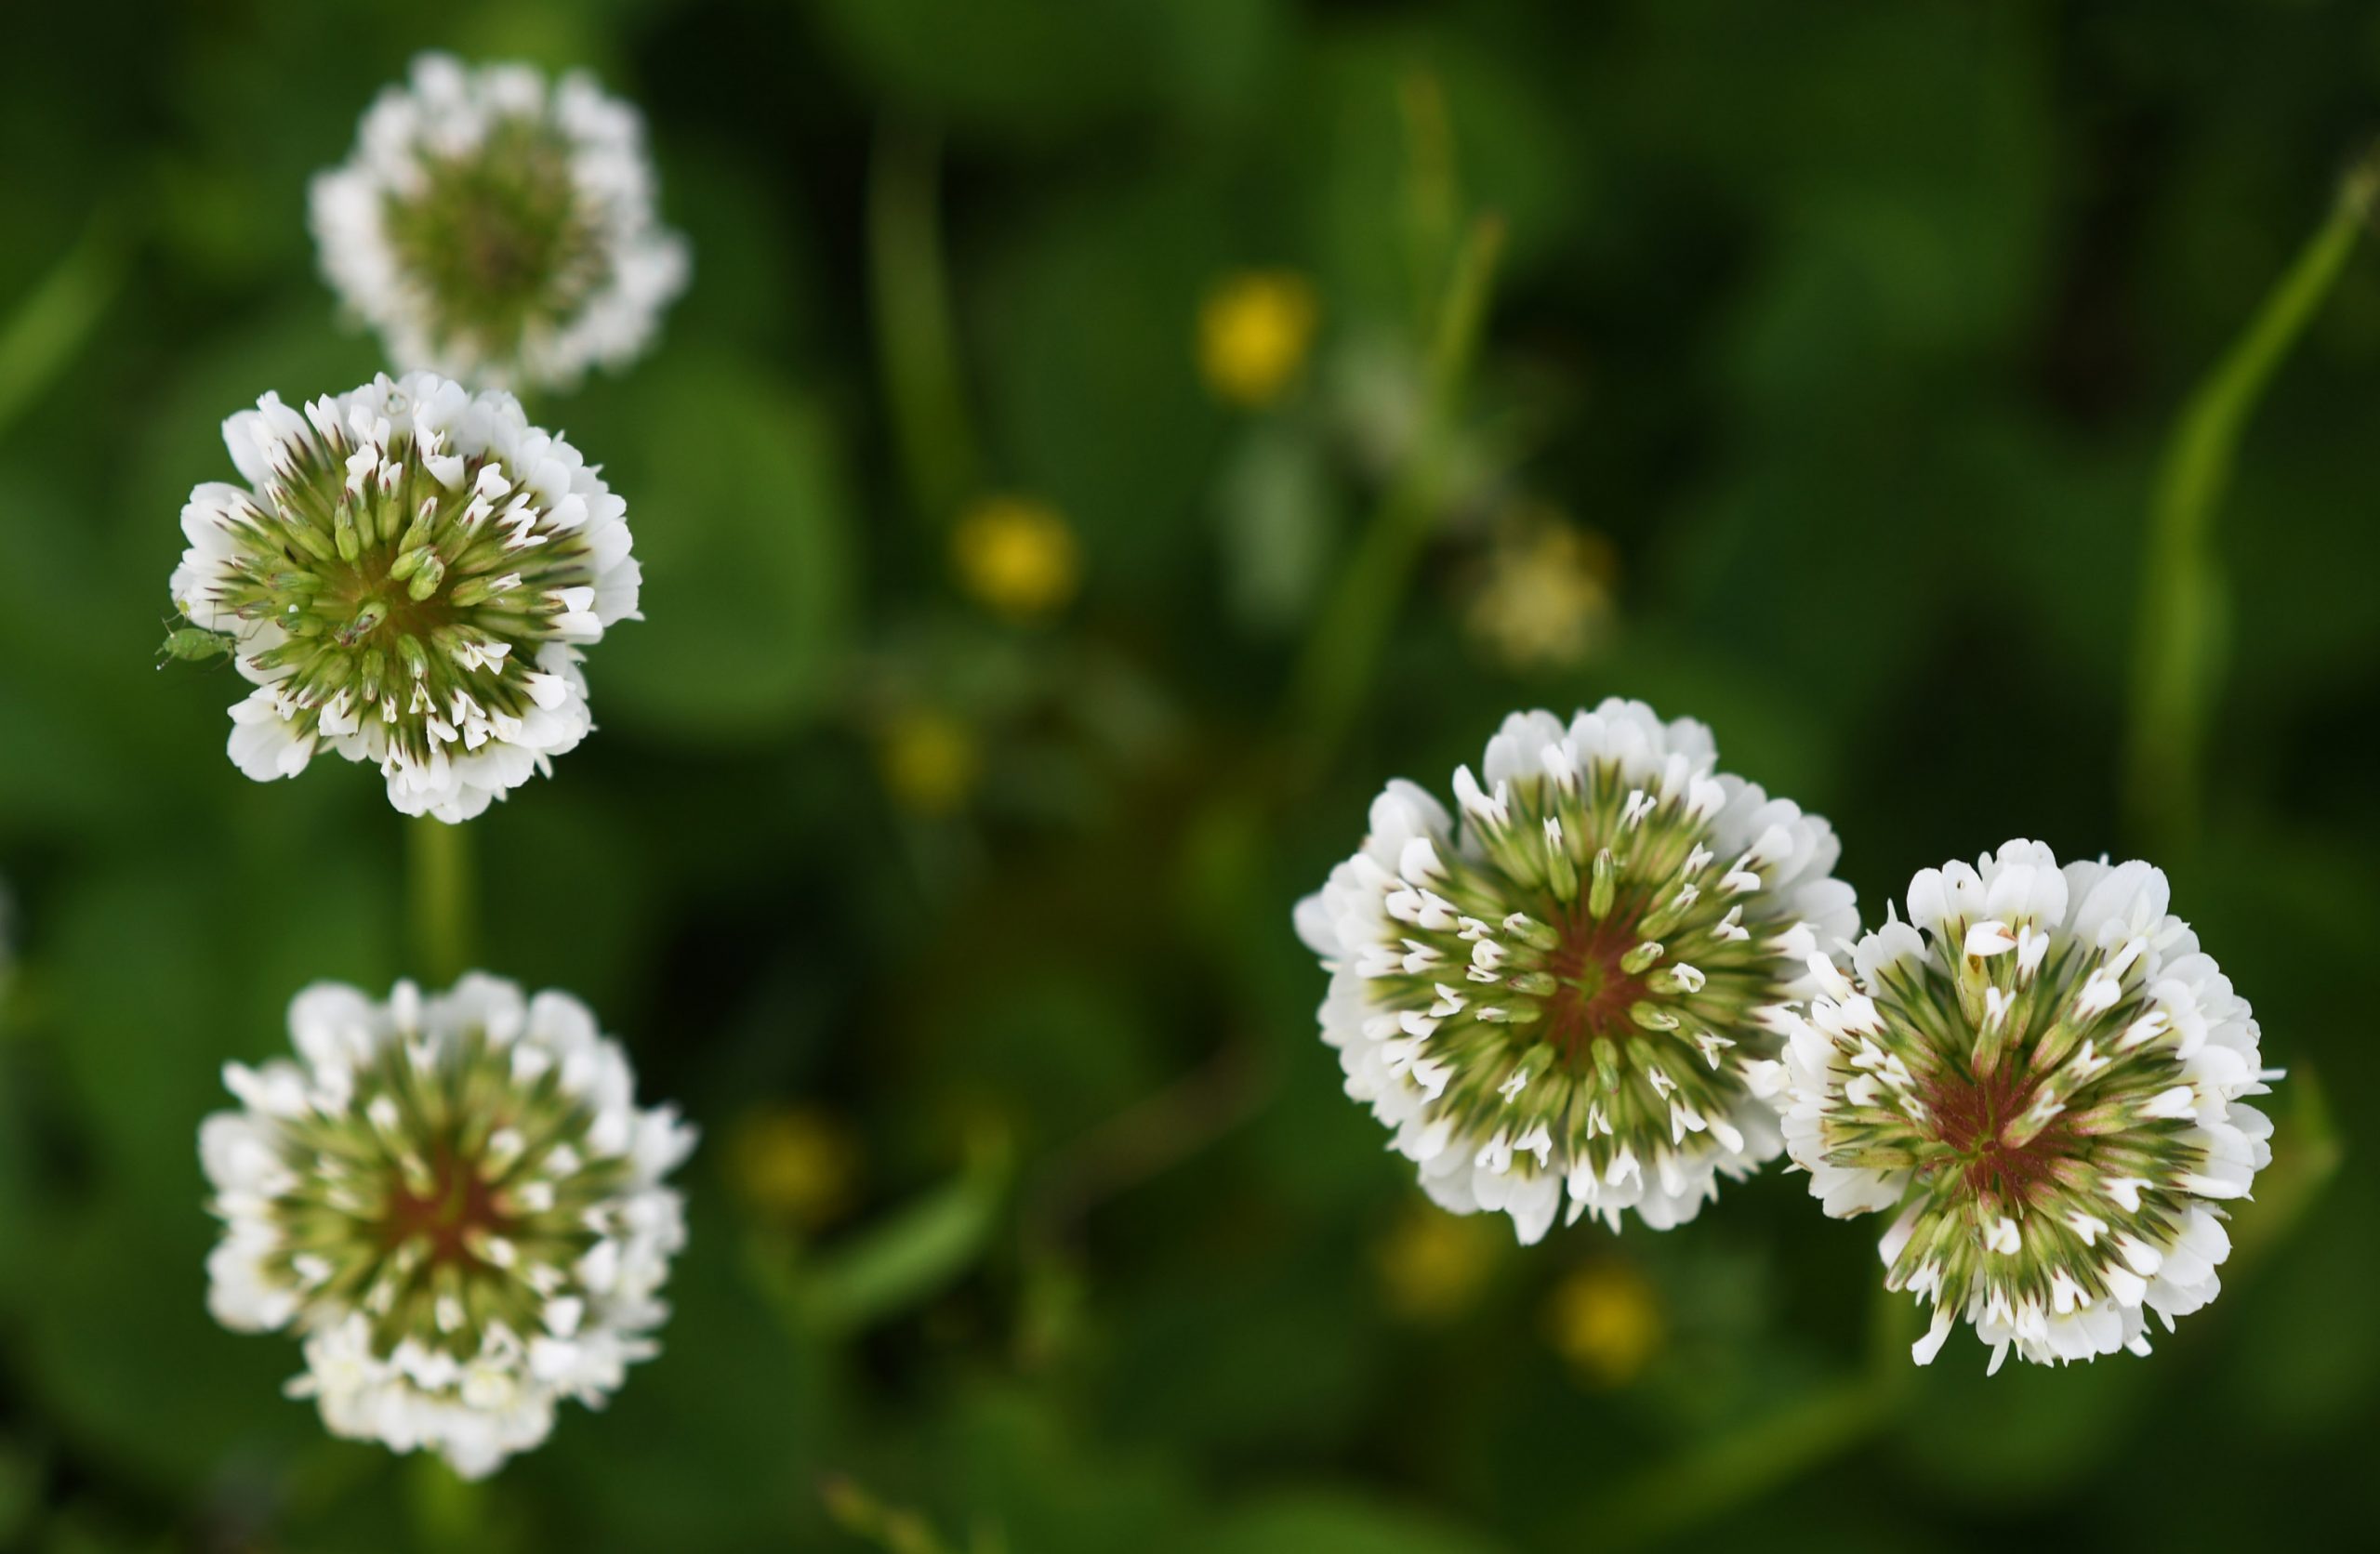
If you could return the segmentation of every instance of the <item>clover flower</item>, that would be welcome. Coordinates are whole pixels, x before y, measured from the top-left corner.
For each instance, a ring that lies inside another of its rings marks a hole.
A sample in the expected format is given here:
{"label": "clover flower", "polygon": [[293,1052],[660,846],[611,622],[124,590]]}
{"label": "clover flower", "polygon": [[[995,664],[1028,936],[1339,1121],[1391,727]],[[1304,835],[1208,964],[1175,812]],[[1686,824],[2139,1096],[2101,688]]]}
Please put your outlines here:
{"label": "clover flower", "polygon": [[301,1060],[225,1068],[226,1084],[243,1105],[205,1119],[198,1141],[225,1234],[208,1259],[210,1311],[228,1328],[302,1334],[306,1370],[286,1390],[314,1400],[333,1434],[438,1453],[464,1476],[480,1477],[546,1439],[562,1399],[600,1406],[623,1381],[625,1365],[657,1352],[652,1334],[668,1313],[657,1295],[684,1236],[680,1195],[659,1183],[691,1149],[694,1134],[669,1108],[637,1109],[628,1060],[577,999],[473,973],[443,996],[401,982],[384,1004],[349,987],[319,983],[292,1002],[289,1026]]}
{"label": "clover flower", "polygon": [[2146,1311],[2171,1324],[2215,1298],[2228,1245],[2222,1203],[2243,1196],[2269,1157],[2270,1121],[2240,1099],[2267,1092],[2253,1013],[2182,920],[2169,914],[2166,876],[2144,862],[2058,863],[2048,847],[2017,839],[1977,863],[1921,871],[1908,889],[1908,923],[1893,919],[1855,946],[1850,976],[1818,954],[1810,965],[1822,989],[1793,1026],[1783,1059],[1757,1077],[1781,1108],[1788,1148],[1831,1216],[1900,1209],[1881,1247],[1888,1286],[1932,1303],[1931,1327],[1912,1353],[1929,1363],[1963,1315],[1991,1348],[1994,1373],[2011,1350],[2030,1363],[2083,1361],[2122,1348],[2147,1353]]}
{"label": "clover flower", "polygon": [[[232,708],[229,755],[258,782],[298,774],[321,747],[381,766],[395,808],[455,823],[469,818],[577,744],[591,727],[578,648],[635,613],[640,578],[621,501],[567,441],[530,426],[510,394],[469,392],[434,374],[412,374],[291,409],[271,393],[225,423],[224,439],[246,487],[212,481],[195,488],[180,518],[189,545],[169,584],[176,606],[195,628],[217,633],[256,691]],[[169,639],[169,651],[190,657],[201,650]]]}
{"label": "clover flower", "polygon": [[1717,1192],[1716,1177],[1742,1178],[1781,1149],[1775,1113],[1748,1088],[1747,1066],[1775,1055],[1793,1003],[1813,989],[1807,960],[1819,945],[1857,930],[1853,890],[1829,875],[1839,849],[1827,823],[1733,776],[1717,774],[1710,731],[1689,718],[1663,724],[1644,704],[1611,699],[1566,726],[1544,711],[1512,715],[1487,747],[1482,781],[1464,767],[1454,774],[1461,830],[1429,793],[1400,780],[1373,803],[1368,839],[1295,914],[1299,932],[1333,975],[1320,1015],[1323,1038],[1340,1050],[1349,1095],[1370,1105],[1436,1203],[1454,1211],[1505,1210],[1525,1244],[1543,1236],[1567,1192],[1569,1218],[1590,1211],[1615,1228],[1627,1209],[1656,1229],[1687,1220]]}
{"label": "clover flower", "polygon": [[639,112],[575,72],[552,85],[528,65],[467,66],[443,53],[416,59],[409,86],[386,88],[364,117],[350,161],[314,178],[310,214],[324,274],[345,303],[380,335],[393,362],[490,385],[569,388],[593,364],[617,369],[642,352],[663,309],[683,287],[690,266],[683,239],[655,223],[653,178]]}

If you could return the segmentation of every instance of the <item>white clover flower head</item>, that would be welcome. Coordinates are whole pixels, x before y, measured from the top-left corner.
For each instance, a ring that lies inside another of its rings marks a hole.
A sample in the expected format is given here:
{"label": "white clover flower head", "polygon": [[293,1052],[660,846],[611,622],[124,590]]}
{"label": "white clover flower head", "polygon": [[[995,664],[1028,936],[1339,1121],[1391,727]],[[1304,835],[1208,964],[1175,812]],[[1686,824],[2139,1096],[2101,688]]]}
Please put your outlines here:
{"label": "white clover flower head", "polygon": [[1782,1110],[1787,1147],[1831,1216],[1899,1209],[1881,1246],[1890,1289],[1913,1291],[1934,1310],[1914,1358],[1929,1363],[1962,1314],[1991,1348],[1994,1373],[2012,1349],[2023,1361],[2065,1363],[2124,1349],[2148,1353],[2146,1312],[2172,1322],[2214,1299],[2229,1245],[2222,1204],[2244,1196],[2269,1156],[2270,1121],[2241,1099],[2268,1092],[2254,1015],[2184,921],[2169,914],[2166,876],[2145,862],[2059,863],[2045,845],[2017,839],[1977,863],[1920,871],[1908,890],[1909,921],[1889,920],[1853,949],[1851,975],[1821,960],[1813,968],[1826,986],[1793,1022],[1783,1058],[1759,1076]]}
{"label": "white clover flower head", "polygon": [[1340,1049],[1348,1094],[1369,1104],[1435,1202],[1453,1211],[1505,1210],[1525,1244],[1542,1237],[1567,1195],[1570,1220],[1591,1212],[1616,1229],[1627,1209],[1656,1230],[1688,1220],[1717,1192],[1717,1178],[1741,1179],[1781,1150],[1775,1113],[1748,1087],[1750,1066],[1777,1053],[1790,1004],[1812,991],[1807,959],[1819,944],[1857,932],[1854,891],[1830,876],[1839,847],[1826,822],[1736,777],[1717,773],[1711,732],[1690,718],[1663,723],[1644,704],[1611,699],[1566,726],[1545,711],[1512,715],[1488,746],[1481,776],[1455,773],[1461,826],[1421,787],[1396,781],[1374,802],[1365,845],[1296,909],[1297,928],[1333,977],[1320,1017],[1324,1039]]}
{"label": "white clover flower head", "polygon": [[578,744],[591,727],[579,651],[620,619],[636,619],[640,577],[622,502],[566,441],[530,426],[516,400],[500,390],[472,394],[435,374],[416,373],[291,408],[271,393],[224,423],[224,439],[246,486],[210,481],[195,488],[180,517],[188,546],[169,585],[175,605],[194,627],[227,635],[240,670],[258,689],[231,709],[231,759],[258,782],[297,775],[321,747],[381,766],[395,808],[456,823],[472,817]]}
{"label": "white clover flower head", "polygon": [[313,180],[310,214],[324,274],[347,305],[379,333],[394,362],[489,385],[570,388],[591,364],[617,369],[642,352],[665,307],[682,290],[690,269],[686,243],[654,219],[654,182],[639,112],[576,72],[553,84],[526,64],[466,65],[445,54],[427,53],[414,60],[409,85],[387,88],[364,115],[351,159]]}
{"label": "white clover flower head", "polygon": [[577,999],[555,991],[525,998],[516,984],[475,972],[439,996],[401,982],[385,1003],[341,984],[313,985],[293,1001],[289,1023],[299,1060],[226,1066],[225,1080],[242,1106],[206,1118],[198,1143],[224,1233],[208,1260],[210,1310],[227,1328],[302,1334],[306,1369],[286,1390],[315,1401],[334,1435],[436,1452],[466,1477],[481,1477],[545,1439],[562,1399],[600,1407],[621,1384],[627,1365],[658,1351],[653,1334],[668,1314],[658,1295],[684,1235],[681,1197],[661,1181],[690,1151],[695,1135],[671,1108],[638,1109],[628,1058]]}

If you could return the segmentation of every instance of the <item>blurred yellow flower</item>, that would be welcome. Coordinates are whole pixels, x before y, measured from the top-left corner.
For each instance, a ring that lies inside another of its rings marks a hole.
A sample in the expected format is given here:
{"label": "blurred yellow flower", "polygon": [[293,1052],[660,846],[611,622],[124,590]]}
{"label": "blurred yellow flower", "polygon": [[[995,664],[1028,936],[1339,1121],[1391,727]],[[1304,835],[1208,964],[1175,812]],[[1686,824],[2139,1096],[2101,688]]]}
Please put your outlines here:
{"label": "blurred yellow flower", "polygon": [[1016,496],[996,495],[976,502],[961,515],[952,535],[952,559],[964,591],[996,613],[1017,621],[1047,616],[1071,600],[1078,586],[1082,562],[1077,538],[1061,513],[1047,503]]}
{"label": "blurred yellow flower", "polygon": [[1530,504],[1513,512],[1500,527],[1467,613],[1472,633],[1503,665],[1515,670],[1579,667],[1608,639],[1614,620],[1613,580],[1618,568],[1612,547],[1602,533],[1573,524],[1550,508]]}
{"label": "blurred yellow flower", "polygon": [[981,774],[982,752],[972,730],[959,718],[935,709],[915,708],[894,715],[882,732],[879,762],[888,790],[897,805],[916,814],[937,816],[951,814],[965,805]]}
{"label": "blurred yellow flower", "polygon": [[1620,1389],[1634,1379],[1658,1351],[1663,1339],[1663,1323],[1654,1289],[1633,1265],[1605,1258],[1572,1271],[1554,1288],[1546,1311],[1552,1344],[1587,1385],[1599,1389]]}
{"label": "blurred yellow flower", "polygon": [[1417,1206],[1402,1217],[1382,1240],[1375,1256],[1388,1310],[1403,1320],[1421,1324],[1451,1322],[1473,1307],[1485,1288],[1505,1241],[1478,1217],[1453,1215],[1431,1206]]}
{"label": "blurred yellow flower", "polygon": [[1297,374],[1308,354],[1318,319],[1318,304],[1311,283],[1293,270],[1244,270],[1223,281],[1206,297],[1199,318],[1199,364],[1209,390],[1225,402],[1257,409],[1273,402]]}
{"label": "blurred yellow flower", "polygon": [[800,1107],[775,1107],[747,1113],[733,1126],[727,1156],[731,1180],[740,1194],[763,1215],[810,1229],[830,1222],[849,1205],[858,1173],[858,1148],[849,1130],[819,1112]]}

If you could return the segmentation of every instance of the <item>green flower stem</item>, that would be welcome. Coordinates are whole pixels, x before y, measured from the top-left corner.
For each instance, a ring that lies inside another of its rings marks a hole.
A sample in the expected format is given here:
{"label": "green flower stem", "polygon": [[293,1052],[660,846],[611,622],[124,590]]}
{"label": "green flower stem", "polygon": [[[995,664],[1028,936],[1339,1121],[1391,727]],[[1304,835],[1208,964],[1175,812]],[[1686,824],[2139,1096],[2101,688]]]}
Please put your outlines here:
{"label": "green flower stem", "polygon": [[1474,220],[1455,258],[1434,328],[1425,408],[1411,450],[1364,533],[1359,547],[1317,621],[1295,671],[1289,691],[1290,739],[1310,770],[1327,763],[1361,705],[1419,556],[1439,512],[1453,430],[1492,294],[1506,231],[1500,217],[1486,215]]}
{"label": "green flower stem", "polygon": [[418,1548],[425,1550],[451,1551],[455,1554],[497,1554],[515,1546],[515,1540],[501,1536],[490,1523],[492,1483],[464,1480],[432,1451],[416,1453],[406,1467],[406,1500]]}
{"label": "green flower stem", "polygon": [[2276,372],[2326,299],[2349,258],[2380,191],[2380,151],[2364,157],[2343,180],[2330,214],[2271,291],[2245,331],[2194,392],[2174,433],[2159,480],[2151,516],[2134,663],[2125,786],[2127,818],[2140,845],[2170,859],[2192,840],[2198,821],[2204,721],[2223,668],[2227,631],[2225,596],[2210,539],[2215,515],[2228,487],[2241,435]]}
{"label": "green flower stem", "polygon": [[123,285],[128,270],[128,245],[120,224],[104,211],[89,223],[82,238],[10,314],[0,331],[0,436],[4,436],[14,420],[72,362]]}
{"label": "green flower stem", "polygon": [[912,505],[931,525],[946,523],[978,482],[979,460],[960,371],[937,211],[938,153],[934,138],[921,132],[888,127],[879,132],[870,177],[868,228],[875,330],[879,369],[904,479]]}
{"label": "green flower stem", "polygon": [[432,986],[448,985],[471,967],[477,928],[471,845],[467,827],[419,815],[407,822],[407,845],[413,956],[417,973]]}

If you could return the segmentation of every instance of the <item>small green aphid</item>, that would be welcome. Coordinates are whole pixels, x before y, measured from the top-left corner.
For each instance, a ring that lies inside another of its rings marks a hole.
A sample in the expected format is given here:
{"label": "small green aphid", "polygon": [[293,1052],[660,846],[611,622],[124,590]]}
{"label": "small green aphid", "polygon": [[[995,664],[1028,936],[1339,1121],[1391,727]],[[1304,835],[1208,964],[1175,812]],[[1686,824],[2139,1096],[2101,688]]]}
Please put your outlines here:
{"label": "small green aphid", "polygon": [[168,660],[194,663],[205,663],[219,658],[228,659],[236,654],[238,643],[231,636],[193,626],[171,628],[158,651],[158,667],[162,670]]}

